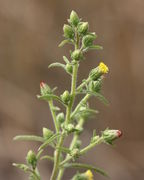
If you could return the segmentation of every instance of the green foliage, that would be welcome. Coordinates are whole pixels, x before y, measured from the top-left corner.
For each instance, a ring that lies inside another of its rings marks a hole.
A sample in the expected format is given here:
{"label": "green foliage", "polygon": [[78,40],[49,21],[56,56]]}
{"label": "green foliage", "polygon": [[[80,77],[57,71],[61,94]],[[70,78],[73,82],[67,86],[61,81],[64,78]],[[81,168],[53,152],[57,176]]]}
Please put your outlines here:
{"label": "green foliage", "polygon": [[[121,136],[121,132],[118,130],[111,130],[107,129],[99,135],[94,131],[90,141],[88,145],[82,148],[81,147],[82,142],[80,139],[80,135],[84,132],[85,128],[85,122],[89,122],[90,116],[94,116],[99,112],[91,107],[88,102],[91,97],[96,97],[103,103],[107,105],[108,103],[107,99],[102,95],[102,89],[103,81],[104,77],[109,70],[107,66],[102,62],[99,63],[99,65],[91,70],[87,78],[82,80],[81,84],[77,86],[78,73],[78,69],[82,60],[83,60],[86,52],[93,49],[98,50],[103,50],[102,46],[93,43],[98,36],[94,33],[89,31],[89,26],[88,22],[83,22],[79,17],[75,11],[72,11],[68,20],[68,24],[63,25],[64,39],[59,45],[59,47],[63,47],[66,44],[70,44],[75,47],[70,51],[69,59],[63,55],[64,64],[57,62],[50,64],[48,68],[55,67],[59,67],[63,69],[66,73],[70,75],[71,79],[71,90],[65,90],[60,96],[55,94],[56,87],[52,88],[44,82],[40,82],[40,95],[36,95],[38,99],[46,101],[48,103],[52,117],[55,129],[55,132],[47,128],[43,128],[42,132],[42,136],[28,135],[20,135],[15,137],[14,140],[35,141],[40,143],[37,154],[31,150],[27,153],[26,160],[26,164],[12,164],[27,173],[29,173],[29,180],[41,180],[37,165],[42,160],[50,160],[53,164],[53,169],[52,174],[50,180],[62,180],[65,169],[69,168],[84,169],[88,170],[84,173],[77,173],[71,180],[93,180],[93,175],[91,170],[102,175],[107,176],[107,174],[101,169],[91,165],[78,163],[76,162],[78,158],[89,151],[89,150],[102,143],[111,144],[113,143],[113,141]],[[71,133],[73,136],[71,143],[69,147],[64,147],[64,141]],[[56,100],[63,105],[66,110],[62,112],[60,107],[54,105]],[[50,146],[55,150],[52,156],[47,153],[49,151],[43,151]],[[76,105],[75,101],[76,97],[80,94],[82,98]],[[46,154],[42,153],[46,152]]]}

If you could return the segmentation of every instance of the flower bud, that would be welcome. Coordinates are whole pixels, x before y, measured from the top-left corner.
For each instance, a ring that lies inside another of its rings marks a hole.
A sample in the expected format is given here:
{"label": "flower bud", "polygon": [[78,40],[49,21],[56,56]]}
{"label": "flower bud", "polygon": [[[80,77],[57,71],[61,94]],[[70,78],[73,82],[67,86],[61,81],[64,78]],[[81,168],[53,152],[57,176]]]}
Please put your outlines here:
{"label": "flower bud", "polygon": [[89,47],[93,45],[93,41],[97,38],[93,35],[87,35],[83,37],[82,40],[82,44],[84,48]]}
{"label": "flower bud", "polygon": [[67,104],[68,103],[70,99],[70,95],[68,91],[67,90],[65,91],[64,92],[61,96],[62,101]]}
{"label": "flower bud", "polygon": [[87,178],[87,180],[93,180],[93,175],[91,171],[92,170],[87,170],[84,174]]}
{"label": "flower bud", "polygon": [[74,148],[71,153],[71,156],[75,158],[78,158],[79,156],[79,149],[75,148]]}
{"label": "flower bud", "polygon": [[45,82],[41,81],[40,84],[40,91],[42,96],[49,94],[51,90],[50,89],[50,88]]}
{"label": "flower bud", "polygon": [[91,171],[92,170],[88,170],[84,173],[78,173],[71,179],[74,180],[95,180],[93,179],[93,175]]}
{"label": "flower bud", "polygon": [[79,22],[80,21],[78,16],[76,12],[74,11],[72,11],[70,15],[70,22],[72,25],[77,26]]}
{"label": "flower bud", "polygon": [[53,131],[50,130],[46,128],[43,128],[43,136],[45,140],[49,139],[53,134]]}
{"label": "flower bud", "polygon": [[36,168],[37,160],[35,153],[31,150],[27,153],[26,159],[28,164],[30,164],[33,168],[34,170]]}
{"label": "flower bud", "polygon": [[83,35],[85,35],[87,32],[89,28],[88,22],[84,22],[80,24],[78,28],[78,32]]}
{"label": "flower bud", "polygon": [[102,132],[102,136],[105,142],[109,144],[112,144],[115,139],[117,139],[122,136],[122,132],[119,130],[112,130],[106,129],[106,130]]}
{"label": "flower bud", "polygon": [[103,74],[109,73],[108,72],[109,70],[107,66],[102,62],[101,61],[99,65],[98,68],[99,66],[99,71]]}
{"label": "flower bud", "polygon": [[83,58],[83,54],[82,54],[81,50],[77,49],[78,50],[73,51],[71,55],[71,58],[74,60],[78,61],[82,59]]}
{"label": "flower bud", "polygon": [[64,37],[71,39],[73,39],[74,35],[74,34],[73,30],[71,26],[65,24],[63,27],[64,35]]}
{"label": "flower bud", "polygon": [[79,133],[81,133],[83,131],[83,127],[82,129],[81,125],[77,124],[75,128],[78,132]]}
{"label": "flower bud", "polygon": [[63,123],[65,119],[63,111],[62,113],[59,113],[56,118],[58,123],[61,124]]}
{"label": "flower bud", "polygon": [[93,80],[95,81],[99,79],[97,78],[99,78],[104,74],[108,73],[109,70],[107,66],[102,62],[100,62],[98,67],[95,68],[91,70],[90,74],[89,72],[89,77]]}
{"label": "flower bud", "polygon": [[75,144],[75,148],[80,149],[81,144],[82,144],[81,140],[78,139]]}
{"label": "flower bud", "polygon": [[71,74],[72,74],[73,70],[73,68],[71,64],[66,64],[66,72],[67,72]]}
{"label": "flower bud", "polygon": [[89,86],[89,90],[93,92],[99,92],[101,90],[102,80],[100,77],[98,80],[94,81],[90,81]]}
{"label": "flower bud", "polygon": [[75,128],[73,124],[68,124],[65,128],[69,134],[70,133],[72,132],[76,129]]}

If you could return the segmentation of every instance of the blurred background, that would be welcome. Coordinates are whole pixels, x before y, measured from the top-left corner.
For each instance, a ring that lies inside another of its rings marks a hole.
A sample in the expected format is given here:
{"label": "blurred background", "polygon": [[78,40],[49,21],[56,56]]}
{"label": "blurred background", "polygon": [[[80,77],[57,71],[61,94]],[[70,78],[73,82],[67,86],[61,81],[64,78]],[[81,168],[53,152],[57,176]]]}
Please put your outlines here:
{"label": "blurred background", "polygon": [[[94,119],[90,119],[86,125],[86,131],[82,137],[84,144],[88,143],[92,134],[93,127],[99,131],[103,130],[107,127],[115,129],[119,129],[123,131],[123,137],[116,142],[116,146],[101,145],[93,149],[86,155],[80,159],[80,162],[90,163],[107,171],[112,180],[144,180],[144,120],[143,116],[144,108],[144,74],[144,49],[144,0],[123,0],[119,1],[111,0],[90,0],[81,0],[75,1],[69,0],[12,0],[0,0],[0,163],[0,180],[28,180],[27,175],[12,166],[12,162],[24,162],[27,151],[31,148],[36,151],[39,144],[27,142],[13,142],[12,139],[16,134],[34,134],[41,135],[42,127],[53,128],[52,120],[47,103],[37,100],[36,96],[39,92],[39,84],[41,80],[46,81],[51,87],[58,86],[58,90],[59,94],[63,92],[65,88],[70,89],[69,76],[61,69],[47,69],[48,65],[54,61],[58,61],[62,62],[62,55],[69,56],[70,45],[63,48],[58,48],[59,42],[63,39],[62,34],[62,28],[72,9],[74,9],[84,21],[88,21],[90,25],[90,30],[96,32],[98,36],[96,43],[103,45],[104,51],[91,51],[86,56],[86,60],[82,62],[79,74],[78,85],[84,77],[86,78],[91,68],[96,67],[102,59],[109,67],[110,72],[106,78],[103,89],[103,93],[110,103],[110,106],[106,107],[96,99],[92,98],[91,101],[92,108],[97,108],[100,112]],[[52,164],[44,160],[41,164],[40,170],[43,180],[50,179]],[[68,170],[64,177],[64,180],[69,180],[75,171]],[[96,174],[94,179],[105,180],[101,175]],[[52,155],[52,149],[48,148],[48,153]]]}

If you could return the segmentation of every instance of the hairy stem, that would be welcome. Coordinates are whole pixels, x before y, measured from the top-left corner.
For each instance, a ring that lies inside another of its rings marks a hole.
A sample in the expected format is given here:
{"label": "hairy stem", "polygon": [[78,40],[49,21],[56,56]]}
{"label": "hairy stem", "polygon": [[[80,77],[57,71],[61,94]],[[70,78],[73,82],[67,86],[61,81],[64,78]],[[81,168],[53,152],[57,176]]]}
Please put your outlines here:
{"label": "hairy stem", "polygon": [[74,110],[71,115],[71,120],[78,111],[81,106],[86,103],[88,99],[89,99],[91,95],[90,94],[86,94],[84,97],[78,104]]}
{"label": "hairy stem", "polygon": [[[79,138],[79,136],[80,134],[76,132],[76,134],[75,132],[71,143],[69,149],[72,150],[75,146],[76,143]],[[62,177],[64,173],[65,169],[66,168],[61,168],[59,172],[57,180],[61,180]],[[84,121],[84,120],[82,117],[79,121],[79,123],[78,123],[80,127],[83,127]],[[68,154],[65,159],[65,160],[69,159],[70,156]]]}
{"label": "hairy stem", "polygon": [[[76,89],[77,74],[78,68],[78,62],[76,62],[73,66],[73,71],[71,85],[71,99],[66,109],[66,116],[65,125],[68,125],[70,121],[70,117],[72,109],[73,104],[75,99]],[[59,142],[57,147],[59,148],[55,151],[54,166],[52,174],[51,179],[52,180],[56,180],[59,169],[59,163],[60,155],[61,153],[60,148],[63,144],[66,134],[65,133],[60,137]],[[79,37],[77,33],[77,31],[75,36],[76,38],[75,49],[78,49],[79,45]]]}
{"label": "hairy stem", "polygon": [[49,102],[49,105],[52,116],[54,123],[56,131],[57,134],[59,131],[59,126],[56,119],[56,114],[54,109],[53,102],[51,99]]}
{"label": "hairy stem", "polygon": [[[99,137],[101,138],[98,138],[95,142],[90,144],[81,150],[80,151],[78,155],[79,155],[79,156],[84,154],[91,149],[97,145],[103,142],[103,137]],[[61,162],[60,166],[62,166],[67,163],[71,160],[72,160],[73,157],[72,156],[68,156],[70,157]]]}

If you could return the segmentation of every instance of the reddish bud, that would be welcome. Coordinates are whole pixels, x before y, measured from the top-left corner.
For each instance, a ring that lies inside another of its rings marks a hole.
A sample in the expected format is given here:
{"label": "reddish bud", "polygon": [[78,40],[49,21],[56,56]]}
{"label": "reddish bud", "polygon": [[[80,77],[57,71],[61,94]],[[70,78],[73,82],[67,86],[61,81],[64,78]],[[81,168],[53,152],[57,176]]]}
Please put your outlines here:
{"label": "reddish bud", "polygon": [[120,137],[122,136],[122,132],[119,130],[117,130],[117,134],[119,138]]}
{"label": "reddish bud", "polygon": [[44,80],[43,82],[42,80],[40,83],[40,88],[44,88],[45,84]]}

